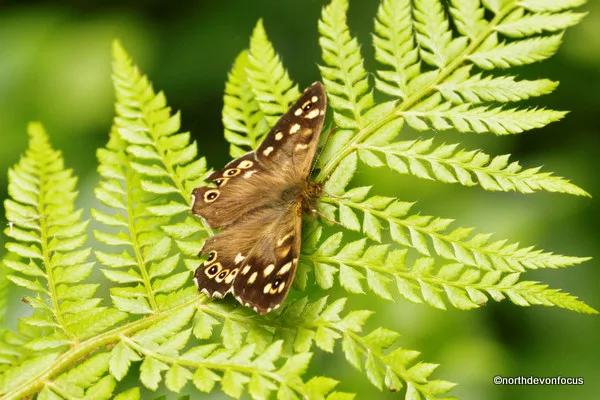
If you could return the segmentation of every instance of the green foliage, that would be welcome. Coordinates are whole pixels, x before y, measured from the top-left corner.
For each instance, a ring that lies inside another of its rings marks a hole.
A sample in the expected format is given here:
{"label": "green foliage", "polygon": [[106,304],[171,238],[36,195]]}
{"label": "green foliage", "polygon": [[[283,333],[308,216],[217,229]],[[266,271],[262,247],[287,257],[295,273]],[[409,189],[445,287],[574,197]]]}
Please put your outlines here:
{"label": "green foliage", "polygon": [[[170,392],[219,390],[231,397],[294,399],[352,399],[354,395],[334,390],[340,382],[328,377],[306,375],[314,353],[339,353],[378,390],[401,391],[408,400],[440,398],[455,384],[431,377],[438,364],[416,361],[421,353],[401,347],[398,333],[381,326],[367,326],[373,310],[346,310],[346,299],[320,295],[287,300],[282,308],[264,317],[226,301],[210,302],[196,290],[190,278],[199,261],[196,253],[212,229],[189,213],[192,192],[210,171],[187,132],[180,132],[180,114],[171,111],[162,92],[157,93],[117,41],[113,47],[113,79],[116,95],[116,115],[107,145],[98,151],[100,182],[95,190],[98,206],[90,211],[98,228],[92,232],[99,245],[92,253],[110,287],[111,308],[94,296],[99,284],[88,279],[95,265],[87,239],[89,223],[75,206],[77,178],[64,166],[61,153],[53,149],[40,123],[29,125],[29,150],[9,172],[9,199],[5,200],[8,239],[0,277],[0,301],[11,282],[32,293],[23,299],[34,309],[31,316],[21,319],[17,331],[0,331],[0,393],[11,400],[36,394],[41,399],[141,399],[141,387],[127,388],[119,383],[134,373],[144,387],[153,391],[164,385]],[[320,68],[336,130],[319,159],[316,179],[326,184],[318,210],[353,234],[334,233],[322,223],[306,224],[296,286],[302,291],[313,278],[321,292],[339,285],[350,295],[363,294],[391,301],[398,297],[440,309],[450,306],[466,311],[503,298],[519,306],[545,305],[591,314],[598,312],[573,296],[521,276],[531,269],[568,267],[588,260],[582,257],[564,256],[508,242],[463,227],[451,228],[452,219],[422,215],[412,203],[375,194],[374,188],[354,186],[353,177],[358,168],[387,168],[424,179],[467,186],[480,185],[483,190],[528,193],[543,191],[589,196],[582,188],[539,168],[525,168],[505,154],[496,156],[431,139],[395,140],[404,130],[516,134],[561,119],[565,112],[537,108],[521,108],[517,103],[552,92],[558,83],[544,79],[523,80],[499,70],[543,60],[556,52],[564,30],[584,16],[569,9],[583,4],[583,0],[451,0],[447,4],[436,0],[383,0],[376,15],[373,42],[377,71],[367,72],[359,43],[346,24],[347,0],[334,0],[323,9],[319,27],[323,62]],[[225,90],[223,122],[232,157],[257,147],[269,128],[299,94],[259,20],[248,46],[236,59]],[[6,306],[0,302],[0,318]]]}

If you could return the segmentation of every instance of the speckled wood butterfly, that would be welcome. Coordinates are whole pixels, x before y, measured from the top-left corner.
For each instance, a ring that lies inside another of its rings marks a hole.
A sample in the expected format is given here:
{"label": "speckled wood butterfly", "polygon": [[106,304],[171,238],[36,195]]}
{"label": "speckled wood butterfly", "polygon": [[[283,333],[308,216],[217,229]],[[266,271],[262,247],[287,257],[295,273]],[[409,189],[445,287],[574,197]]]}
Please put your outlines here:
{"label": "speckled wood butterfly", "polygon": [[257,149],[232,161],[222,169],[211,174],[208,178],[215,186],[195,188],[192,212],[204,218],[212,228],[223,228],[220,232],[205,241],[199,255],[208,255],[208,259],[196,269],[194,278],[199,290],[212,297],[222,297],[230,292],[241,304],[251,307],[262,315],[280,306],[289,291],[294,278],[301,246],[302,212],[314,209],[315,202],[321,194],[322,184],[308,181],[322,128],[326,106],[326,92],[320,81],[312,84],[277,122]]}

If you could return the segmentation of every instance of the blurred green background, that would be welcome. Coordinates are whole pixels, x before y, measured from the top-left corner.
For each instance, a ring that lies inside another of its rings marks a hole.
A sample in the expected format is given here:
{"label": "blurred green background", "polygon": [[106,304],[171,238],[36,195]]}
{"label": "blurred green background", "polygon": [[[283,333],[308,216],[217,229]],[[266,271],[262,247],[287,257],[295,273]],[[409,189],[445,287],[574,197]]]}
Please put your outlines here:
{"label": "blurred green background", "polygon": [[[228,161],[228,146],[223,138],[220,117],[224,85],[235,56],[248,45],[249,37],[258,18],[264,18],[266,30],[294,80],[303,87],[318,79],[317,20],[325,0],[195,1],[26,1],[3,1],[0,9],[0,194],[6,198],[6,171],[26,148],[26,123],[31,120],[43,121],[55,147],[63,149],[67,164],[80,176],[80,205],[87,209],[95,203],[92,191],[97,182],[95,150],[106,142],[113,112],[110,54],[111,41],[118,37],[158,90],[165,90],[170,106],[183,112],[183,130],[191,130],[212,167],[219,167]],[[353,296],[352,305],[380,310],[372,322],[400,331],[402,347],[423,351],[423,361],[442,363],[435,377],[460,383],[452,393],[462,399],[591,399],[600,397],[600,318],[547,307],[520,308],[507,302],[468,312],[453,310],[443,312],[401,301],[393,303]],[[595,308],[600,308],[599,271],[600,210],[596,200],[542,192],[528,196],[511,193],[489,193],[479,189],[432,183],[391,173],[362,169],[356,180],[370,183],[382,194],[395,195],[406,201],[419,201],[415,209],[424,214],[455,218],[461,226],[476,226],[480,232],[495,232],[496,236],[568,255],[593,256],[594,260],[573,268],[528,272],[524,278],[542,281],[576,295]],[[562,121],[525,134],[499,138],[487,135],[434,134],[447,142],[462,141],[467,148],[481,148],[492,154],[511,153],[527,167],[544,165],[545,169],[566,177],[596,196],[600,193],[598,173],[600,90],[600,0],[591,0],[584,9],[591,12],[580,25],[568,31],[559,54],[548,61],[510,72],[529,78],[548,78],[562,83],[554,93],[531,103],[572,112]],[[343,381],[338,389],[357,392],[360,400],[377,391],[341,358],[319,353],[311,370]],[[373,65],[370,33],[378,1],[351,0],[349,25],[362,44],[368,67]],[[493,386],[492,376],[584,376],[584,386]],[[17,316],[30,311],[18,299],[23,294],[13,291],[7,324],[14,328]],[[377,398],[399,398],[397,394],[382,392]]]}

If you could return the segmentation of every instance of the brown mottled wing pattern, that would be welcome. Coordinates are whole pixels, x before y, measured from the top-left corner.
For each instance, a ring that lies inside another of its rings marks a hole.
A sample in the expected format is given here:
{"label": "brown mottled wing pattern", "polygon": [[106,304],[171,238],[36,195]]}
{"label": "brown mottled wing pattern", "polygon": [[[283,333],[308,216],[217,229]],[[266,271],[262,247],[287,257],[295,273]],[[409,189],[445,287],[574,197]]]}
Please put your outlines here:
{"label": "brown mottled wing pattern", "polygon": [[194,278],[199,289],[211,296],[221,297],[232,291],[237,300],[263,314],[279,306],[288,293],[294,277],[301,245],[302,189],[306,183],[318,143],[326,106],[326,97],[324,87],[318,82],[309,87],[289,110],[277,122],[255,152],[251,152],[229,163],[225,168],[210,175],[207,179],[214,183],[216,187],[202,187],[194,190],[193,212],[203,217],[214,228],[224,229],[207,240],[200,255],[208,255],[207,261],[197,268]]}

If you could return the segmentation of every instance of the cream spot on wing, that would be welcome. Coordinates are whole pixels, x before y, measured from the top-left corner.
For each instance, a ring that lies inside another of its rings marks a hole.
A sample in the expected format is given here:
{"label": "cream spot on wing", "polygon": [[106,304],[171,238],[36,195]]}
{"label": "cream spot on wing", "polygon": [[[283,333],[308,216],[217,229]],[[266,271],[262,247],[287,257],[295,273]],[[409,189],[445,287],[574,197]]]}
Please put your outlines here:
{"label": "cream spot on wing", "polygon": [[307,138],[311,136],[312,136],[313,132],[313,130],[309,128],[308,128],[304,130],[302,134],[303,136],[303,137]]}
{"label": "cream spot on wing", "polygon": [[252,167],[255,164],[250,160],[243,160],[238,166],[238,168],[245,169]]}
{"label": "cream spot on wing", "polygon": [[272,285],[273,284],[269,283],[268,284],[267,283],[263,289],[263,293],[266,294],[271,291],[271,287]]}
{"label": "cream spot on wing", "polygon": [[277,132],[275,135],[275,139],[278,141],[282,139],[283,137],[283,133],[281,132]]}
{"label": "cream spot on wing", "polygon": [[277,275],[282,275],[286,273],[290,270],[292,266],[292,262],[291,261],[287,263],[277,272]]}
{"label": "cream spot on wing", "polygon": [[298,108],[294,113],[294,115],[298,116],[302,114],[303,111],[302,108]]}
{"label": "cream spot on wing", "polygon": [[212,297],[223,298],[223,294],[219,293],[221,292],[216,291],[214,293],[213,291]]}
{"label": "cream spot on wing", "polygon": [[325,109],[323,109],[320,111],[320,115],[324,115],[325,113]]}
{"label": "cream spot on wing", "polygon": [[193,211],[196,200],[196,196],[192,193],[191,198],[192,198],[191,205],[192,211]]}
{"label": "cream spot on wing", "polygon": [[287,246],[279,250],[278,254],[280,257],[281,258],[285,258],[289,253],[291,249],[291,246]]}
{"label": "cream spot on wing", "polygon": [[296,123],[297,124],[292,125],[292,126],[289,131],[290,134],[294,134],[298,132],[300,129],[300,125]]}
{"label": "cream spot on wing", "polygon": [[312,102],[314,103],[318,102],[318,98],[317,96],[313,96],[311,99]]}
{"label": "cream spot on wing", "polygon": [[243,269],[241,273],[243,274],[241,275],[246,275],[249,271],[251,268],[251,266],[250,265],[246,265]]}
{"label": "cream spot on wing", "polygon": [[295,266],[298,262],[298,258],[294,258],[292,262],[293,262],[293,263]]}
{"label": "cream spot on wing", "polygon": [[246,171],[243,176],[244,179],[247,179],[255,173],[257,171],[251,170],[250,171]]}
{"label": "cream spot on wing", "polygon": [[256,273],[255,271],[250,277],[248,280],[248,284],[253,284],[255,281],[258,275],[257,271]]}
{"label": "cream spot on wing", "polygon": [[268,313],[272,311],[274,309],[270,307],[266,310],[266,313]]}
{"label": "cream spot on wing", "polygon": [[274,264],[270,264],[264,269],[263,274],[266,277],[272,273],[275,268],[275,266]]}
{"label": "cream spot on wing", "polygon": [[199,281],[197,277],[195,277],[193,278],[197,287],[200,288]]}
{"label": "cream spot on wing", "polygon": [[235,264],[238,264],[243,261],[246,257],[244,256],[240,253],[238,253],[235,258],[234,261]]}
{"label": "cream spot on wing", "polygon": [[205,288],[204,288],[200,290],[200,292],[206,294],[204,295],[210,296],[210,295],[207,289]]}
{"label": "cream spot on wing", "polygon": [[282,293],[283,290],[286,284],[284,283],[286,282],[282,282],[278,289],[277,290],[278,293]]}
{"label": "cream spot on wing", "polygon": [[292,236],[292,233],[288,233],[279,240],[278,239],[277,245],[280,246],[291,236]]}
{"label": "cream spot on wing", "polygon": [[271,146],[267,147],[264,151],[263,149],[263,153],[266,157],[267,156],[273,152],[274,148]]}
{"label": "cream spot on wing", "polygon": [[304,150],[310,146],[307,144],[298,143],[295,147],[295,150]]}
{"label": "cream spot on wing", "polygon": [[312,119],[316,117],[320,114],[320,111],[316,108],[312,110],[305,116],[305,118]]}
{"label": "cream spot on wing", "polygon": [[239,269],[235,268],[229,273],[225,279],[225,283],[227,284],[231,284],[231,283],[235,278],[237,276],[238,270]]}

